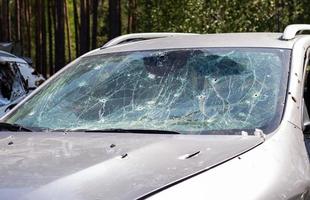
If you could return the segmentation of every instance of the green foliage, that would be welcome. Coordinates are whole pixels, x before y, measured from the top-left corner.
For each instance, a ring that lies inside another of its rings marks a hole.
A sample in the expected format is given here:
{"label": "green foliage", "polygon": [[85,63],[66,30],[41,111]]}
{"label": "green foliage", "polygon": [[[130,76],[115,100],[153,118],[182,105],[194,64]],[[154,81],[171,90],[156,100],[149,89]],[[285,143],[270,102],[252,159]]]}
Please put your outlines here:
{"label": "green foliage", "polygon": [[[294,23],[306,23],[310,24],[310,5],[309,0],[200,0],[121,0],[121,30],[123,35],[129,32],[180,32],[203,33],[238,32],[275,32],[273,31],[282,32],[286,25]],[[0,26],[0,40],[9,41],[21,42],[23,56],[31,56],[35,63],[35,55],[38,53],[36,47],[36,37],[35,32],[38,12],[36,6],[36,2],[45,2],[45,7],[41,13],[45,13],[46,28],[51,27],[51,34],[47,36],[51,39],[51,43],[47,41],[47,59],[52,58],[48,68],[53,68],[56,60],[55,55],[55,16],[51,16],[54,10],[55,1],[43,0],[4,0],[0,2],[0,10],[7,9],[9,12],[5,15],[0,12],[0,21],[3,25],[3,20],[6,15],[10,24],[4,24],[5,28]],[[81,17],[80,12],[81,0],[65,0],[67,5],[69,34],[67,34],[67,29],[65,29],[65,61],[70,62],[69,52],[71,55],[71,60],[75,58],[78,44],[79,45],[81,41],[75,41],[75,22],[77,21],[77,31],[81,25]],[[108,41],[109,23],[117,23],[112,20],[109,21],[109,0],[98,0],[97,17],[97,31],[96,42],[98,48]],[[17,19],[15,7],[16,2],[20,2],[20,12],[21,18],[19,21],[21,29],[21,37],[17,38],[16,23]],[[74,19],[74,2],[76,2],[78,20]],[[5,39],[3,35],[4,30],[9,30],[8,32],[11,36]],[[47,17],[49,10],[52,24],[48,24]],[[89,14],[91,20],[94,11],[91,5]],[[93,38],[93,34],[90,34],[89,40]],[[93,26],[92,19],[89,26]],[[92,0],[87,1],[92,5]]]}
{"label": "green foliage", "polygon": [[142,32],[163,31],[189,32],[202,33],[234,32],[257,31],[281,31],[288,23],[304,23],[309,22],[309,15],[307,11],[309,7],[309,3],[305,1],[300,1],[292,0],[290,1],[264,0],[185,0],[138,0],[139,9],[138,26],[138,31]]}

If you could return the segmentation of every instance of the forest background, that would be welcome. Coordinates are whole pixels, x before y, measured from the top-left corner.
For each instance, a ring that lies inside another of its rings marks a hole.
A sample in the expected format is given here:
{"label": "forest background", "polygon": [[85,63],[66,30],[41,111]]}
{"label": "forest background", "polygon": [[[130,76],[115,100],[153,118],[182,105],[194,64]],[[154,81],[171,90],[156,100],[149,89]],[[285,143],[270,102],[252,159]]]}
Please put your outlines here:
{"label": "forest background", "polygon": [[0,42],[13,42],[13,52],[19,56],[31,58],[36,69],[46,77],[50,76],[77,57],[91,50],[99,47],[109,40],[123,34],[141,32],[177,32],[200,33],[239,32],[282,32],[286,25],[294,23],[310,23],[310,5],[309,0],[192,0],[0,0]]}

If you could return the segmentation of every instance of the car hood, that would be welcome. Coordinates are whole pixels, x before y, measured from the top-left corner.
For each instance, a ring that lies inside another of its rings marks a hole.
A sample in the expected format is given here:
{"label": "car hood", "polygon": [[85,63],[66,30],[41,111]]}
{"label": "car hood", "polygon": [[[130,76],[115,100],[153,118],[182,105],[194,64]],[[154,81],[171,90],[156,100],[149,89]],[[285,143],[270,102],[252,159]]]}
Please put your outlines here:
{"label": "car hood", "polygon": [[2,132],[0,139],[0,193],[3,199],[64,199],[68,200],[91,199],[135,199],[187,178],[202,171],[207,170],[245,152],[263,142],[262,138],[258,136],[215,135],[211,136],[193,135],[189,136],[181,135],[128,134],[116,133],[112,134],[102,133],[16,133]]}

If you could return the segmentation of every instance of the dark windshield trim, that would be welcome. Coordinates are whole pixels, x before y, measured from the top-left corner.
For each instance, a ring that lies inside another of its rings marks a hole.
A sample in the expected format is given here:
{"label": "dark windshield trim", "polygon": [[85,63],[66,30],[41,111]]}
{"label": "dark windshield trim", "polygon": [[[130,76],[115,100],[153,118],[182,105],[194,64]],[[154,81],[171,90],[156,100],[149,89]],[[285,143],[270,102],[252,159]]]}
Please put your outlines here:
{"label": "dark windshield trim", "polygon": [[33,132],[34,130],[28,127],[23,126],[18,124],[12,124],[4,122],[0,122],[0,129],[1,131],[5,130],[6,131],[21,132]]}
{"label": "dark windshield trim", "polygon": [[254,135],[255,129],[236,129],[216,130],[195,131],[194,132],[188,131],[178,131],[166,130],[158,129],[160,130],[152,129],[120,129],[116,128],[108,129],[101,129],[103,130],[97,129],[71,129],[73,130],[67,129],[56,129],[40,128],[46,132],[74,132],[105,133],[125,133],[146,134],[172,134],[193,135],[242,135],[242,132],[244,132],[249,136],[250,136]]}
{"label": "dark windshield trim", "polygon": [[49,130],[52,132],[82,132],[107,133],[133,133],[152,134],[180,134],[182,133],[174,131],[168,130],[164,130],[158,129],[160,130],[150,129],[131,129],[115,128],[112,128],[108,129],[61,129]]}

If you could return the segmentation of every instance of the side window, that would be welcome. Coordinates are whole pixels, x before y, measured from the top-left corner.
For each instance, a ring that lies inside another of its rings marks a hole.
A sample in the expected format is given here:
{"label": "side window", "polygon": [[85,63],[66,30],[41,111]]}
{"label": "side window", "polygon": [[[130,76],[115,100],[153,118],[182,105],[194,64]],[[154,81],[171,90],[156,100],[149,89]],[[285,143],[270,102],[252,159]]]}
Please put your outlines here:
{"label": "side window", "polygon": [[305,67],[306,65],[306,67],[305,71],[306,70],[304,78],[305,78],[304,89],[304,107],[309,114],[310,112],[309,113],[310,110],[310,72],[309,74],[310,70],[309,53],[310,55],[309,50],[308,50],[306,62]]}
{"label": "side window", "polygon": [[309,56],[309,52],[308,50],[308,54],[306,62],[307,62],[306,65],[305,81],[304,86],[304,97],[303,114],[304,132],[305,139],[305,143],[308,153],[309,156],[310,154],[310,120],[309,116],[310,106],[310,65]]}

